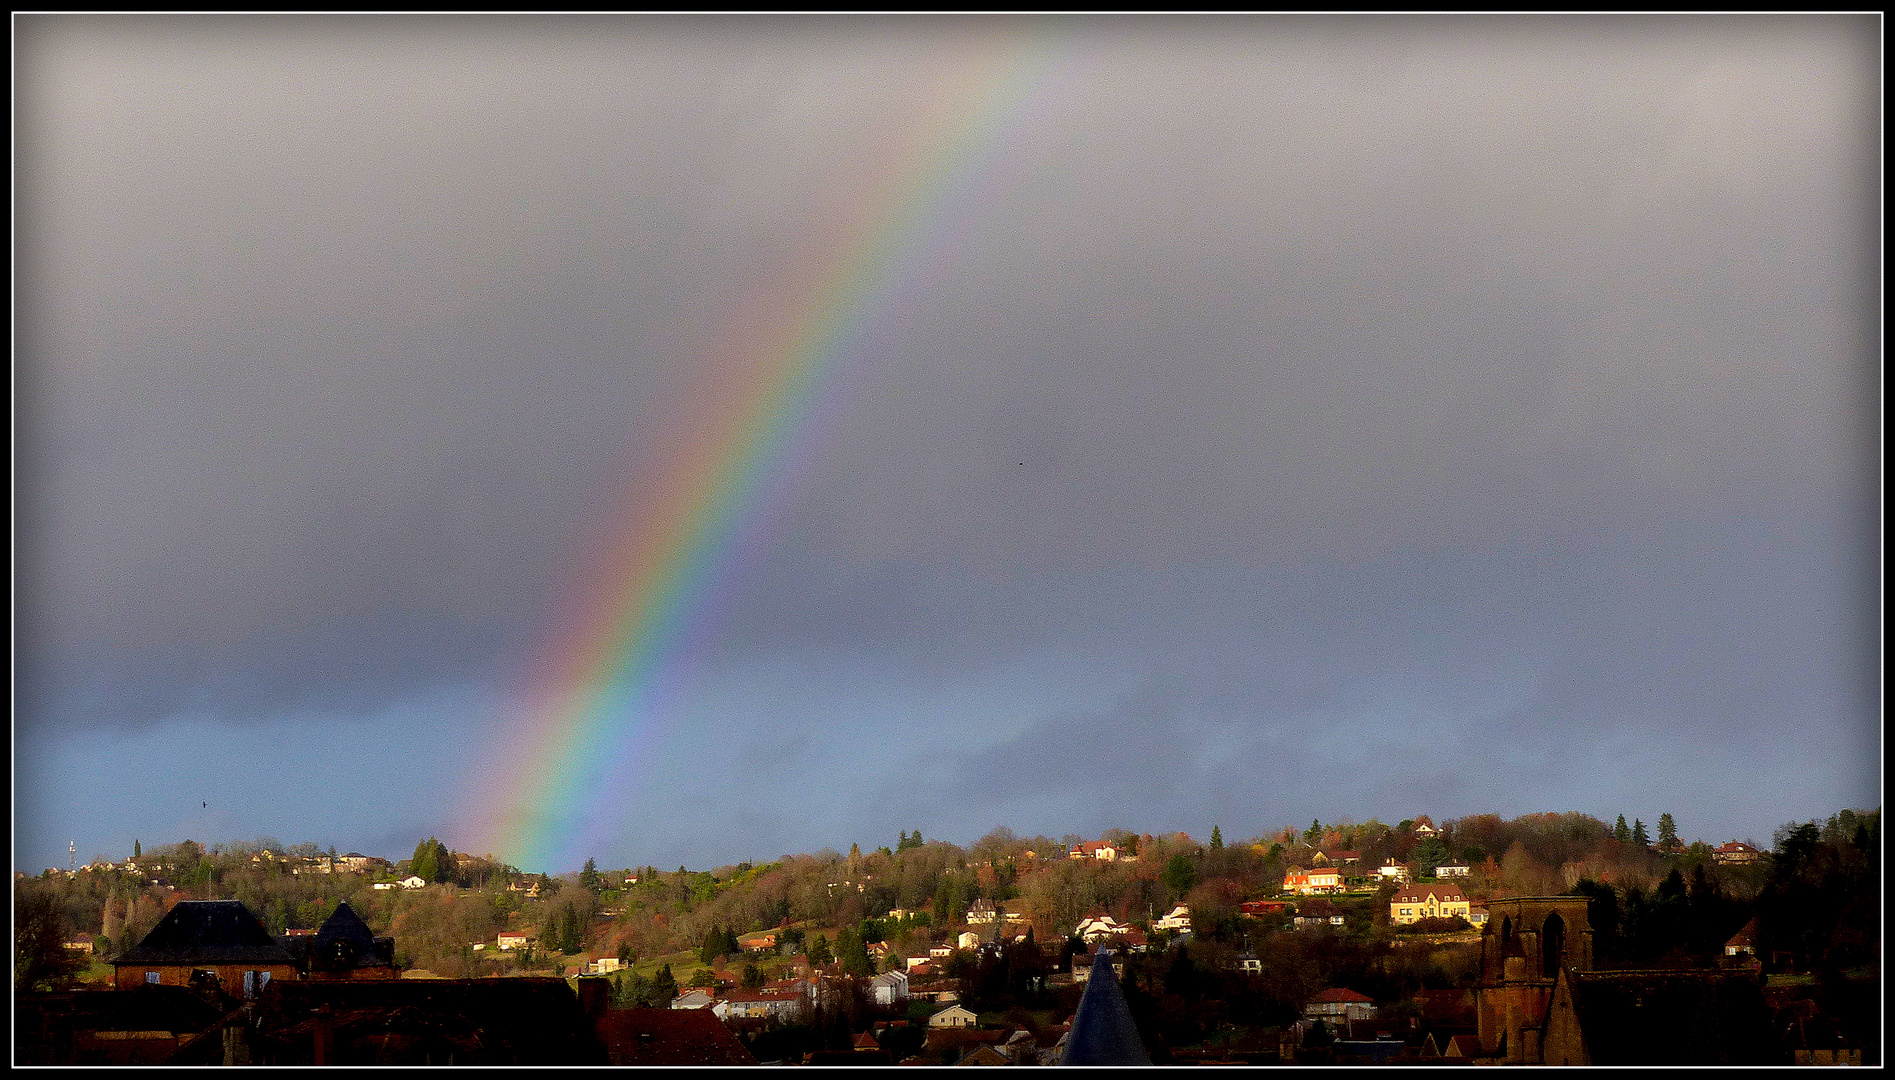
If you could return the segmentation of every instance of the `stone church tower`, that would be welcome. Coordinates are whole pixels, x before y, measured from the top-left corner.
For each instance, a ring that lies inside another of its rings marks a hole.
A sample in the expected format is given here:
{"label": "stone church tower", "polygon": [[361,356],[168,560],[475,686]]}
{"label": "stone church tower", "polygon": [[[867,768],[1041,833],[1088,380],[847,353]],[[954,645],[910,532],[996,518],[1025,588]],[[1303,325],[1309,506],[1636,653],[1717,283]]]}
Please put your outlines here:
{"label": "stone church tower", "polygon": [[1588,900],[1584,896],[1502,898],[1488,901],[1489,920],[1481,935],[1481,972],[1476,994],[1479,1042],[1484,1056],[1504,1064],[1542,1064],[1544,1060],[1543,1038],[1560,970],[1589,971],[1593,968],[1593,932],[1588,919]]}

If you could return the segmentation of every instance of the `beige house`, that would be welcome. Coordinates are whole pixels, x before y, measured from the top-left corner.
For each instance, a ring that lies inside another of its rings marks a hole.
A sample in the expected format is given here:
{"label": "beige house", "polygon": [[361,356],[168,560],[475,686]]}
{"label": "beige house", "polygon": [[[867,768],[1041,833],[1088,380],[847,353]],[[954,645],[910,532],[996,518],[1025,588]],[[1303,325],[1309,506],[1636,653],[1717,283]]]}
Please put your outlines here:
{"label": "beige house", "polygon": [[951,1005],[929,1017],[928,1026],[932,1028],[970,1028],[976,1025],[977,1017],[975,1013],[959,1005]]}
{"label": "beige house", "polygon": [[1456,884],[1433,884],[1404,886],[1391,901],[1391,921],[1398,925],[1409,924],[1425,918],[1469,918],[1471,904]]}

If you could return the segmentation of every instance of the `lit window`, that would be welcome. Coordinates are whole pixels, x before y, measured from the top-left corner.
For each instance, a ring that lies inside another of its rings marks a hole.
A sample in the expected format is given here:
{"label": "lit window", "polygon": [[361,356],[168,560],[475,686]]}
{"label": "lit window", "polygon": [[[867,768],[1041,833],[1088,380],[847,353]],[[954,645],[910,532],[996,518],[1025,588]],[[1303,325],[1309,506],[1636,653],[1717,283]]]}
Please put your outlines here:
{"label": "lit window", "polygon": [[145,974],[145,982],[149,984],[156,984],[160,982],[160,973],[153,971],[147,971]]}

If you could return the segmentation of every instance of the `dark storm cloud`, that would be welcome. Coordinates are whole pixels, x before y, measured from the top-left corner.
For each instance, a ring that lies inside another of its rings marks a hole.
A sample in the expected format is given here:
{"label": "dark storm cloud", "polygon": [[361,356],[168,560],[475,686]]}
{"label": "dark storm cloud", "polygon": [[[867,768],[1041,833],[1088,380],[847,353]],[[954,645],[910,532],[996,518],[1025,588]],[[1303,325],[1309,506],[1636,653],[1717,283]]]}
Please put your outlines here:
{"label": "dark storm cloud", "polygon": [[[157,19],[20,19],[18,398],[21,730],[150,723],[180,712],[253,720],[355,711],[458,683],[507,685],[587,568],[587,552],[670,437],[706,347],[729,317],[784,284],[771,276],[880,134],[955,59],[1025,42],[1027,76],[895,291],[863,296],[864,334],[832,367],[844,403],[783,515],[764,524],[713,649],[712,676],[791,657],[814,683],[857,668],[946,680],[986,664],[1077,650],[1141,687],[1113,705],[1081,693],[1020,729],[966,729],[964,748],[1002,766],[955,766],[944,801],[1040,790],[1012,748],[1059,745],[1088,728],[1134,733],[1097,767],[1135,804],[1180,796],[1217,810],[1214,782],[1244,762],[1307,799],[1348,748],[1289,735],[1433,700],[1412,782],[1439,787],[1475,737],[1440,727],[1458,709],[1562,762],[1575,724],[1629,739],[1660,715],[1676,739],[1716,739],[1814,710],[1830,743],[1872,745],[1877,651],[1866,615],[1873,591],[1878,42],[1870,19],[712,20]],[[820,758],[826,746],[757,733],[740,761]],[[1140,787],[1141,759],[1203,779],[1194,797]],[[1076,757],[1055,769],[1061,791],[1085,776]]]}

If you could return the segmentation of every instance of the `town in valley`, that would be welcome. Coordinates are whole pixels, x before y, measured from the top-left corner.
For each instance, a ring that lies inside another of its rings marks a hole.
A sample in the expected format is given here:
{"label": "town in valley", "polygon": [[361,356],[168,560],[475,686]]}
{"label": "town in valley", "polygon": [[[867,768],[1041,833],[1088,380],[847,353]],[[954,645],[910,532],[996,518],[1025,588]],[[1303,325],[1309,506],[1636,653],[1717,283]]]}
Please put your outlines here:
{"label": "town in valley", "polygon": [[1578,812],[1310,824],[1246,838],[1109,831],[1098,838],[1022,836],[1000,827],[967,847],[901,830],[893,842],[702,870],[625,867],[538,875],[425,838],[400,861],[309,844],[171,842],[15,878],[15,1064],[1388,1064],[1880,1064],[1880,812],[1843,810],[1826,820],[1784,824],[1771,840],[1684,840],[1671,814],[1609,823]]}

